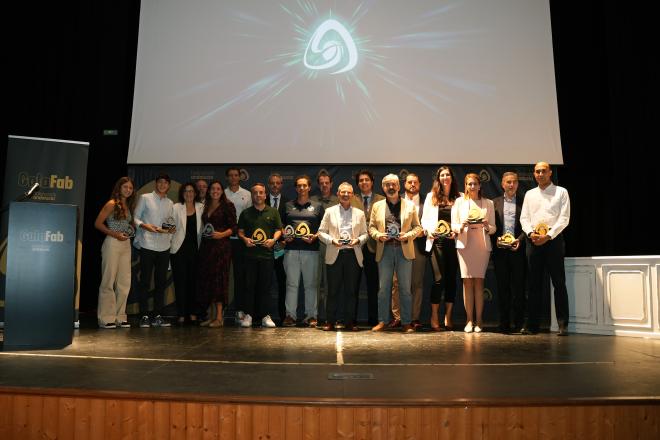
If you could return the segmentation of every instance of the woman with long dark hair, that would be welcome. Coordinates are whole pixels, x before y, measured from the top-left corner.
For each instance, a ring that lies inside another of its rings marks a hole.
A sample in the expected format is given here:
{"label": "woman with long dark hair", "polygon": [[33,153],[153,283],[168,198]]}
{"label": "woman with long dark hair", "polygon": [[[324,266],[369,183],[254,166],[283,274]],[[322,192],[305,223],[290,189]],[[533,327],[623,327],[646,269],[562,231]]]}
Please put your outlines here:
{"label": "woman with long dark hair", "polygon": [[450,229],[444,233],[437,233],[438,221],[445,221],[450,228],[451,220],[451,210],[455,201],[460,195],[457,188],[457,183],[453,171],[447,166],[441,166],[436,173],[431,192],[426,197],[423,210],[423,216],[421,222],[427,236],[426,251],[430,253],[430,258],[433,271],[433,283],[431,291],[431,330],[440,331],[441,327],[438,315],[444,292],[445,311],[444,316],[444,329],[453,331],[452,312],[456,294],[456,283],[458,264],[455,241],[455,235]]}
{"label": "woman with long dark hair", "polygon": [[124,328],[130,327],[125,310],[126,302],[131,287],[131,252],[130,239],[134,234],[134,229],[132,215],[135,205],[134,182],[128,177],[122,177],[115,184],[110,197],[99,213],[94,224],[96,228],[106,235],[102,248],[102,278],[99,290],[97,312],[98,324],[100,328],[110,329],[119,327]]}
{"label": "woman with long dark hair", "polygon": [[202,217],[202,221],[205,232],[202,238],[199,252],[198,301],[203,306],[211,305],[211,317],[200,324],[204,326],[215,327],[223,327],[223,305],[227,305],[228,295],[229,270],[231,259],[231,245],[228,238],[236,232],[237,226],[236,211],[234,205],[226,197],[223,185],[220,181],[215,180],[210,184]]}

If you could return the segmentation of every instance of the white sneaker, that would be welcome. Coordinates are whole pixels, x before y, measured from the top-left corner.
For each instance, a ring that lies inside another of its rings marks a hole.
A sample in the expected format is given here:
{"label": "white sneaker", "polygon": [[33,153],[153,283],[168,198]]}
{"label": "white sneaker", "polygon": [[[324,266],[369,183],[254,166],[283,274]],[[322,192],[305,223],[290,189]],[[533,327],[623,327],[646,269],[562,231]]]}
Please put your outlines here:
{"label": "white sneaker", "polygon": [[245,318],[246,314],[242,311],[240,311],[240,310],[236,312],[235,324],[239,326],[243,325],[242,324],[242,322]]}
{"label": "white sneaker", "polygon": [[245,314],[244,318],[241,321],[241,327],[245,328],[249,328],[252,327],[252,318],[249,314]]}
{"label": "white sneaker", "polygon": [[464,332],[469,333],[471,333],[473,330],[473,324],[470,322],[468,322],[464,329]]}
{"label": "white sneaker", "polygon": [[476,333],[480,333],[482,332],[482,328],[478,325],[474,327],[474,332]]}
{"label": "white sneaker", "polygon": [[266,315],[262,320],[262,327],[269,328],[276,328],[276,326],[272,319],[270,315]]}

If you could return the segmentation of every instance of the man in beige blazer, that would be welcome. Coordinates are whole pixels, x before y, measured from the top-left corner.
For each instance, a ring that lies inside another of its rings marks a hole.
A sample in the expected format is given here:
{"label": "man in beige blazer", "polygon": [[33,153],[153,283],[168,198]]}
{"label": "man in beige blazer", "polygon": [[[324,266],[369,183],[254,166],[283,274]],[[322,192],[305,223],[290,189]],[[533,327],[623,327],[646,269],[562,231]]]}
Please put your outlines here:
{"label": "man in beige blazer", "polygon": [[352,331],[358,331],[355,313],[355,305],[359,288],[360,270],[363,264],[363,256],[361,247],[366,242],[368,237],[365,216],[362,210],[352,207],[353,187],[347,182],[343,182],[338,189],[339,205],[334,205],[326,210],[319,229],[319,239],[326,244],[325,262],[327,269],[328,290],[326,314],[326,321],[322,328],[326,331],[345,328]]}
{"label": "man in beige blazer", "polygon": [[412,305],[411,286],[412,261],[415,257],[414,239],[422,230],[415,205],[409,201],[401,198],[399,194],[400,186],[398,175],[389,174],[382,179],[382,185],[387,199],[374,203],[369,222],[369,235],[377,242],[375,259],[378,264],[379,278],[378,305],[378,324],[371,329],[375,331],[383,331],[390,319],[390,308],[393,276],[396,271],[399,287],[402,330],[406,332],[414,332],[414,328],[411,324],[411,309]]}
{"label": "man in beige blazer", "polygon": [[[379,283],[378,266],[375,260],[376,242],[369,237],[366,244],[362,246],[364,259],[363,266],[363,272],[366,278],[368,307],[368,322],[370,326],[376,325],[378,321],[378,297]],[[355,176],[356,184],[360,191],[354,195],[351,201],[351,206],[362,210],[365,214],[367,226],[369,224],[371,212],[375,203],[384,199],[383,195],[373,192],[374,177],[373,173],[367,169],[361,169]],[[356,317],[358,303],[356,300]]]}

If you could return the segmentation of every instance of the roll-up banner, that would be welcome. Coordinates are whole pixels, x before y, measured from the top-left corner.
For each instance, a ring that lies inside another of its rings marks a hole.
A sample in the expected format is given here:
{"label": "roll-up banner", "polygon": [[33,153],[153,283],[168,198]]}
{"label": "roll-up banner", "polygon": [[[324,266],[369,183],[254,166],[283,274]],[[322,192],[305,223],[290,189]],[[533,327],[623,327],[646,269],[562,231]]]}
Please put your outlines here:
{"label": "roll-up banner", "polygon": [[17,136],[9,135],[8,140],[7,158],[4,177],[4,190],[2,200],[2,214],[0,220],[0,322],[4,322],[4,314],[5,282],[7,261],[8,210],[4,209],[13,201],[20,200],[28,200],[32,202],[77,205],[78,209],[76,247],[75,319],[77,322],[80,288],[84,202],[85,198],[86,177],[89,143],[75,141]]}

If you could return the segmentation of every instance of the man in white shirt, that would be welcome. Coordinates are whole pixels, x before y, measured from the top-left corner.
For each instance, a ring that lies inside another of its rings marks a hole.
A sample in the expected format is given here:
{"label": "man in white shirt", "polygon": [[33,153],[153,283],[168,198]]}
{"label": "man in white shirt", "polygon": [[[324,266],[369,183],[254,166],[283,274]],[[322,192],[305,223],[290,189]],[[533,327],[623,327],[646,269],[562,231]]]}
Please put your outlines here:
{"label": "man in white shirt", "polygon": [[534,168],[534,177],[539,186],[527,191],[524,198],[520,220],[522,228],[529,238],[527,245],[527,255],[530,272],[530,288],[527,305],[527,323],[522,330],[522,334],[532,334],[538,332],[538,326],[544,270],[548,271],[553,284],[556,314],[559,327],[558,335],[566,337],[569,314],[568,301],[565,277],[564,261],[565,247],[562,232],[569,223],[570,215],[570,202],[568,193],[565,188],[554,185],[551,180],[552,172],[550,165],[545,162],[538,162]]}
{"label": "man in white shirt", "polygon": [[[172,235],[175,231],[169,224],[173,225],[173,203],[167,196],[171,181],[169,175],[161,173],[155,178],[155,189],[152,193],[144,194],[139,198],[134,214],[134,222],[137,229],[134,246],[139,249],[140,260],[139,298],[141,318],[139,327],[169,327],[170,323],[163,319],[161,315],[164,304],[164,296],[167,272],[169,264],[169,252]],[[150,318],[148,302],[152,273],[155,285],[154,294],[154,309]]]}
{"label": "man in white shirt", "polygon": [[[242,296],[245,291],[245,283],[244,252],[245,246],[237,235],[231,235],[230,240],[232,248],[233,282],[233,292],[229,292],[230,298],[233,296],[234,307],[237,311],[237,316],[239,320],[243,317],[243,300]],[[240,187],[241,177],[241,173],[239,167],[229,167],[225,172],[227,183],[227,187],[225,193],[227,199],[233,203],[236,211],[236,219],[240,218],[241,212],[252,205],[251,194],[247,189]]]}

